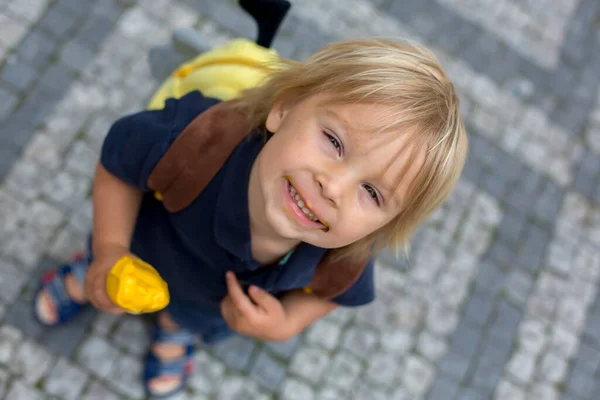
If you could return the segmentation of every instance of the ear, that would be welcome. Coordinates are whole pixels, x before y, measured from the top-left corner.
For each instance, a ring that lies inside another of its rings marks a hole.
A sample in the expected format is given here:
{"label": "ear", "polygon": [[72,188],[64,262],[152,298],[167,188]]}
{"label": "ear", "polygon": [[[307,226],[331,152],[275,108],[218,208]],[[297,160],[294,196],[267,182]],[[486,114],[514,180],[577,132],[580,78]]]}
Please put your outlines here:
{"label": "ear", "polygon": [[282,101],[277,101],[272,107],[267,117],[265,125],[266,128],[269,132],[274,133],[278,130],[286,116],[287,112],[287,108]]}

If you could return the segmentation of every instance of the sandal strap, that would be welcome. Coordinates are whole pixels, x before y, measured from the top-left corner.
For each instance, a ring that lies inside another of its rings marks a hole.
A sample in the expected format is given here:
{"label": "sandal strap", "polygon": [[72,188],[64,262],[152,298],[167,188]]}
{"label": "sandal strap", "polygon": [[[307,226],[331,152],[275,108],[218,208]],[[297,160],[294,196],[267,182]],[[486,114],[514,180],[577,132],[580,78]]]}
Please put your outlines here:
{"label": "sandal strap", "polygon": [[85,278],[87,274],[89,265],[85,258],[81,258],[76,260],[69,264],[70,270],[72,274],[77,280],[82,287],[84,286],[85,282]]}
{"label": "sandal strap", "polygon": [[153,342],[165,343],[180,344],[186,346],[192,346],[195,341],[195,337],[190,331],[183,329],[175,332],[171,332],[160,328],[161,327],[155,327],[152,339]]}
{"label": "sandal strap", "polygon": [[58,317],[59,322],[63,322],[69,319],[77,312],[81,309],[82,305],[71,299],[66,290],[64,283],[65,276],[70,272],[69,268],[61,268],[47,285],[48,291],[54,303]]}
{"label": "sandal strap", "polygon": [[152,379],[166,375],[171,375],[180,376],[184,379],[188,374],[188,364],[192,358],[187,352],[183,356],[172,360],[162,360],[151,353],[148,356],[146,360],[145,371],[144,375],[146,380]]}

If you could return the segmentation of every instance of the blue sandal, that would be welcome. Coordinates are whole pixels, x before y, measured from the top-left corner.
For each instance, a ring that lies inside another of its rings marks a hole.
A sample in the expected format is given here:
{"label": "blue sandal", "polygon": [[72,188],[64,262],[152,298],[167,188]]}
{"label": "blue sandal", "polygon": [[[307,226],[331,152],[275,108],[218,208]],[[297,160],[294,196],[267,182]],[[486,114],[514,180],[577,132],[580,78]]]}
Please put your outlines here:
{"label": "blue sandal", "polygon": [[[165,399],[178,393],[184,389],[187,383],[189,377],[193,371],[193,356],[195,352],[194,345],[195,338],[191,332],[183,329],[176,332],[168,332],[155,325],[152,337],[152,343],[161,343],[180,344],[186,347],[184,355],[179,358],[170,360],[162,360],[157,357],[150,351],[146,359],[144,367],[144,385],[147,396],[156,399]],[[152,393],[149,387],[149,381],[165,375],[180,376],[181,380],[180,384],[174,389],[168,392],[158,394]]]}
{"label": "blue sandal", "polygon": [[[71,274],[83,285],[88,268],[88,262],[83,256],[76,256],[72,262],[55,269],[48,270],[43,274],[37,291],[34,297],[33,307],[34,315],[38,322],[43,325],[52,327],[64,324],[70,320],[82,309],[88,304],[80,304],[71,299],[67,292],[64,284],[66,276]],[[43,321],[38,313],[37,307],[39,294],[43,289],[47,289],[53,301],[58,317],[56,323],[50,324]]]}

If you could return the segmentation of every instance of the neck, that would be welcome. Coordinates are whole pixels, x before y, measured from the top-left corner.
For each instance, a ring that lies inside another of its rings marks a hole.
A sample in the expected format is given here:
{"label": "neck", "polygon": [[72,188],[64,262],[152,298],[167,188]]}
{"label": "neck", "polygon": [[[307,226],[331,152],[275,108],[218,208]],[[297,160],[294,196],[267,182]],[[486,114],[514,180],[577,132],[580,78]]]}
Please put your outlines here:
{"label": "neck", "polygon": [[250,221],[251,247],[253,258],[260,263],[264,265],[272,264],[300,243],[298,240],[289,239],[281,237],[268,222],[264,207],[264,203],[258,182],[258,176],[257,165],[259,156],[255,161],[251,170],[248,188],[248,202]]}

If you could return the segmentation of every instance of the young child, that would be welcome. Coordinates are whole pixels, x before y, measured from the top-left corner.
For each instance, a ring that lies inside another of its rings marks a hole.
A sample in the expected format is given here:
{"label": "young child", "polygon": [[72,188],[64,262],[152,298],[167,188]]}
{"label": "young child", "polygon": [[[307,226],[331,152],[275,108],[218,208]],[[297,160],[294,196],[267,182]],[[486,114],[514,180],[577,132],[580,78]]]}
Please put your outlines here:
{"label": "young child", "polygon": [[[111,127],[104,143],[94,182],[93,199],[94,214],[90,254],[47,276],[36,300],[37,318],[49,325],[65,322],[87,302],[108,313],[123,312],[110,301],[105,290],[107,272],[122,255],[133,254],[154,266],[169,286],[172,302],[158,316],[152,347],[146,363],[145,384],[150,395],[169,396],[182,388],[188,375],[194,334],[211,344],[234,333],[277,342],[289,339],[339,306],[360,306],[373,301],[375,294],[372,256],[383,248],[404,248],[413,230],[449,195],[463,169],[468,143],[453,85],[431,54],[414,45],[383,40],[352,40],[328,45],[304,62],[284,61],[264,84],[227,103],[244,115],[252,129],[196,199],[181,211],[169,212],[149,184],[151,175],[176,138],[198,116],[224,104],[194,91],[177,100],[169,98],[163,110],[142,112],[122,118]],[[368,257],[371,261],[351,287],[329,301],[303,290],[327,249],[338,249],[341,261]]]}

